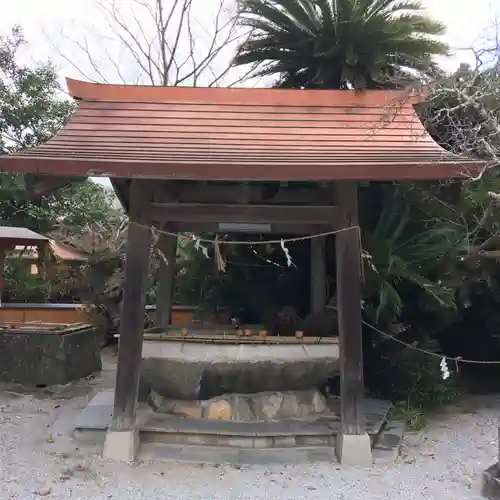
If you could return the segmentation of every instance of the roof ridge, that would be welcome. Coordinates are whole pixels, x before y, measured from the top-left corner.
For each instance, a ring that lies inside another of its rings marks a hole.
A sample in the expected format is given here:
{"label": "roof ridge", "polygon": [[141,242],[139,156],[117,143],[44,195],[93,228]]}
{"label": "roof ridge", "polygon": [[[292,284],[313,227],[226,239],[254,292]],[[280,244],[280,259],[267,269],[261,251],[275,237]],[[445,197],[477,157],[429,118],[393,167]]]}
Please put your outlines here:
{"label": "roof ridge", "polygon": [[213,87],[165,86],[113,84],[94,83],[66,78],[68,93],[76,100],[131,102],[169,102],[188,101],[218,104],[224,103],[231,104],[240,103],[279,106],[329,106],[336,105],[341,106],[350,105],[354,106],[367,105],[386,105],[392,102],[410,106],[423,100],[423,94],[414,89],[410,88],[399,90],[362,90],[290,89],[233,87],[229,88]]}

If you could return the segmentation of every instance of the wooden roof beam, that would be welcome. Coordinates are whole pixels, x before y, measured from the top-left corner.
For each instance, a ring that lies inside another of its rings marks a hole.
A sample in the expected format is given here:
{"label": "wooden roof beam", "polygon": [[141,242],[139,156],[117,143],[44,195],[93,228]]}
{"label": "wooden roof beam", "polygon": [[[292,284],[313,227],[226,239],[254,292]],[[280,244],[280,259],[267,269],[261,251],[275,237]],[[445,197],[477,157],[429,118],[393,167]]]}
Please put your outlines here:
{"label": "wooden roof beam", "polygon": [[74,182],[81,182],[86,179],[83,177],[50,175],[38,175],[26,174],[24,177],[24,181],[26,189],[26,196],[28,200],[35,201],[56,191]]}
{"label": "wooden roof beam", "polygon": [[220,224],[216,222],[168,222],[168,233],[198,233],[241,234],[251,234],[268,235],[272,234],[287,235],[308,235],[314,233],[327,233],[338,228],[337,222],[333,221],[333,223],[327,224],[314,224],[316,225],[297,223],[284,223],[274,224],[258,223],[233,223],[235,227],[227,227],[227,224]]}
{"label": "wooden roof beam", "polygon": [[209,223],[257,223],[280,224],[308,224],[312,225],[323,224],[335,224],[338,219],[338,208],[331,206],[293,206],[271,205],[233,205],[190,203],[152,203],[152,220],[160,222]]}
{"label": "wooden roof beam", "polygon": [[329,189],[313,185],[308,186],[280,187],[280,183],[271,183],[267,185],[235,184],[222,185],[203,183],[195,183],[187,181],[155,181],[154,201],[159,203],[168,202],[204,203],[255,204],[263,203],[267,205],[281,204],[286,205],[308,205],[317,202]]}

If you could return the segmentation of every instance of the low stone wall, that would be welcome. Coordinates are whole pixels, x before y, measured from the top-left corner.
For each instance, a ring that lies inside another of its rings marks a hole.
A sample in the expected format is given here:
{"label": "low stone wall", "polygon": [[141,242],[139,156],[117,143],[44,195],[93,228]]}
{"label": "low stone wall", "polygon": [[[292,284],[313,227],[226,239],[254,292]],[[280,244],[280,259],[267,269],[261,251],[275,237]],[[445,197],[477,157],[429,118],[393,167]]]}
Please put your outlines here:
{"label": "low stone wall", "polygon": [[14,383],[29,387],[62,384],[87,376],[101,369],[101,362],[98,337],[95,328],[89,325],[81,325],[77,326],[63,325],[56,327],[49,325],[45,328],[38,326],[30,329],[26,327],[11,329],[5,328],[0,329],[0,381]]}

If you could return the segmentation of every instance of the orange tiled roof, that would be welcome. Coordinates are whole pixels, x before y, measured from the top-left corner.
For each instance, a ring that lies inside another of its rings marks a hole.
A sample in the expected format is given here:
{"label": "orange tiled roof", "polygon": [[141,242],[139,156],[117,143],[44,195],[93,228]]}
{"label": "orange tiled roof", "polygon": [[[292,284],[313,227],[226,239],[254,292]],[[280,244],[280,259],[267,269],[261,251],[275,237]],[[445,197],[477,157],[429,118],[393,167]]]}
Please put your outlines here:
{"label": "orange tiled roof", "polygon": [[33,245],[44,245],[48,243],[48,238],[29,229],[20,227],[0,226],[0,249],[14,249],[16,245],[22,245],[26,246]]}
{"label": "orange tiled roof", "polygon": [[482,162],[451,154],[436,144],[426,132],[413,108],[413,100],[396,91],[342,91],[160,87],[97,84],[68,80],[69,93],[79,101],[79,107],[67,125],[57,135],[42,146],[0,159],[0,169],[27,173],[144,178],[215,180],[242,180],[327,181],[341,179],[439,179],[472,174],[482,167]]}
{"label": "orange tiled roof", "polygon": [[[87,255],[80,251],[70,246],[57,241],[53,239],[48,239],[49,247],[51,254],[58,260],[66,262],[72,261],[77,262],[82,262],[87,260]],[[37,247],[29,245],[15,245],[14,253],[26,259],[37,260],[39,256]]]}

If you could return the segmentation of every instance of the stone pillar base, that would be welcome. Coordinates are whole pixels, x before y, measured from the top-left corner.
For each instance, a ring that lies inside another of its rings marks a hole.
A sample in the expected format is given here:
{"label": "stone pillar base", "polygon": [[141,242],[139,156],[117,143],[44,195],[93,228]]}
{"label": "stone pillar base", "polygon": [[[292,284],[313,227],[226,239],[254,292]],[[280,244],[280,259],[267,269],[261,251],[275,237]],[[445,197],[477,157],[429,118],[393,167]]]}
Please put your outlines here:
{"label": "stone pillar base", "polygon": [[498,464],[494,464],[486,470],[483,474],[482,496],[488,499],[493,500],[500,500],[500,479],[498,471],[499,466]]}
{"label": "stone pillar base", "polygon": [[123,462],[134,462],[140,447],[139,431],[135,429],[134,430],[122,431],[114,431],[108,430],[106,434],[103,451],[103,458]]}
{"label": "stone pillar base", "polygon": [[369,467],[373,467],[373,462],[371,445],[371,441],[368,434],[356,435],[350,435],[339,433],[337,439],[337,456],[339,461],[342,466]]}

